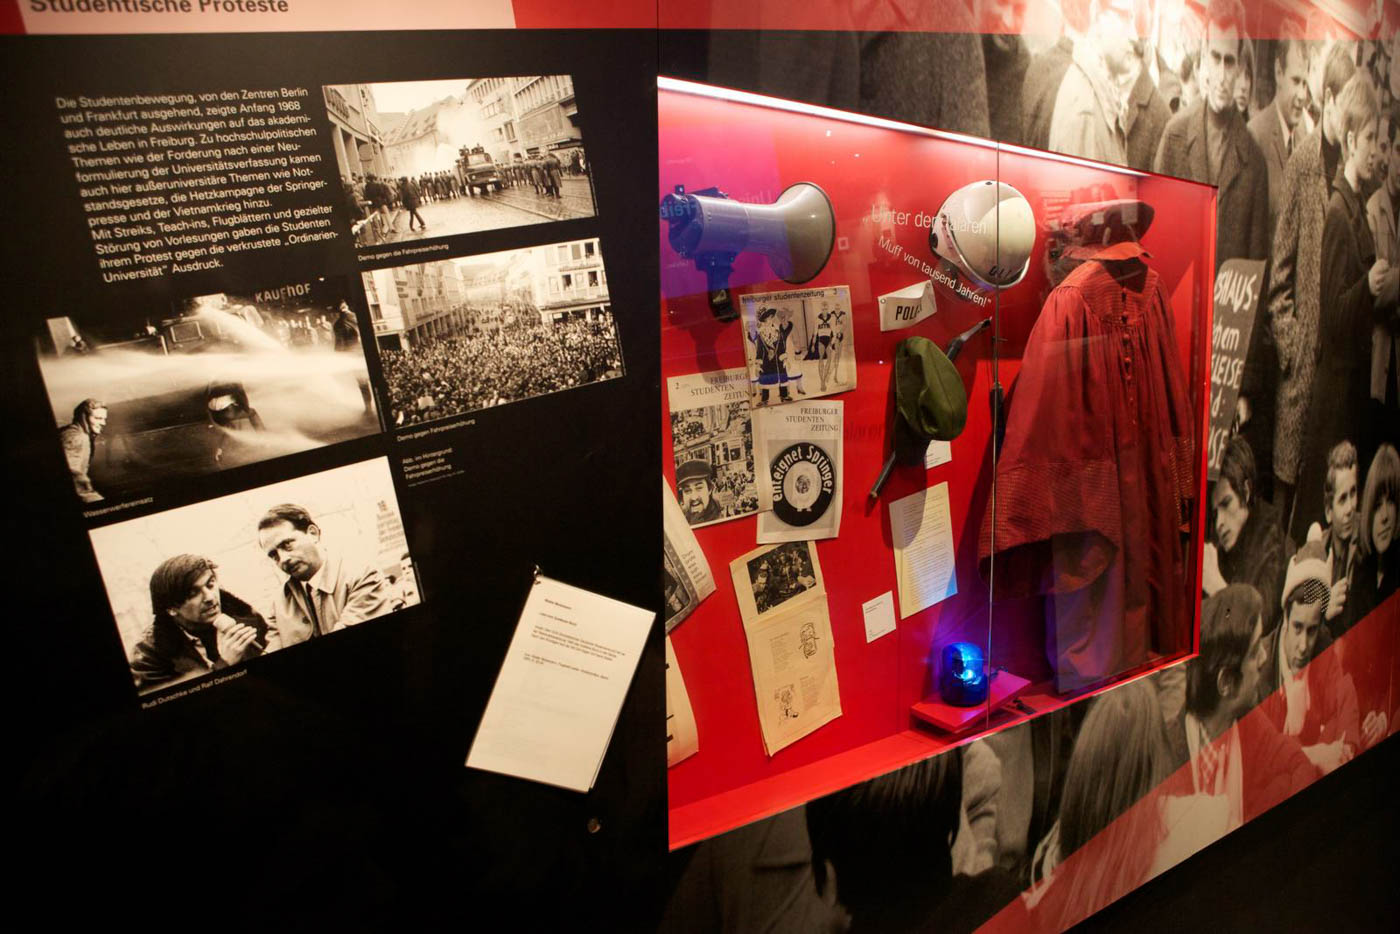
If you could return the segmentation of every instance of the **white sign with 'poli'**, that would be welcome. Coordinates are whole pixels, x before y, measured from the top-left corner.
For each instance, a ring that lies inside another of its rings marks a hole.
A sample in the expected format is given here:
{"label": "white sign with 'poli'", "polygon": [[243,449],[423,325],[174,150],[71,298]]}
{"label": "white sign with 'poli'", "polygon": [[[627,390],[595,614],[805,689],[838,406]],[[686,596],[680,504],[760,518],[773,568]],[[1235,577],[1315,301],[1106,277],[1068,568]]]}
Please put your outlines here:
{"label": "white sign with 'poli'", "polygon": [[881,331],[895,330],[911,326],[935,313],[937,309],[936,301],[931,283],[927,280],[896,291],[879,296],[880,322]]}

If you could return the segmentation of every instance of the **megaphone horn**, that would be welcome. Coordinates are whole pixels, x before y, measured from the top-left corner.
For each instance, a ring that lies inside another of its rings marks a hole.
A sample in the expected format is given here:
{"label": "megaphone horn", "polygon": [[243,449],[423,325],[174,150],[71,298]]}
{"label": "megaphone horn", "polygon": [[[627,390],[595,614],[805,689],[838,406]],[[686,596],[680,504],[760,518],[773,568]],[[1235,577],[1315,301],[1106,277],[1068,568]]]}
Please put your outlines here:
{"label": "megaphone horn", "polygon": [[694,261],[697,268],[705,271],[716,314],[721,314],[714,300],[715,293],[726,292],[734,258],[741,252],[757,252],[765,255],[775,275],[791,284],[801,284],[814,278],[825,267],[834,245],[835,221],[831,200],[818,185],[802,181],[785,189],[774,204],[764,205],[734,201],[716,187],[687,194],[682,185],[662,200],[661,215],[669,224],[668,241],[680,256]]}

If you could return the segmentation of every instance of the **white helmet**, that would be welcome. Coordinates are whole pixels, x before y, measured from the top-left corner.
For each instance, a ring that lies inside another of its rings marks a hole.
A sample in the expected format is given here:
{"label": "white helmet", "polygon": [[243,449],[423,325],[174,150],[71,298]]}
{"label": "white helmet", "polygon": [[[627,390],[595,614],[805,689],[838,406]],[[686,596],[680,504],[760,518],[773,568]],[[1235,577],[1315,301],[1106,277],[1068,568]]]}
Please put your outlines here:
{"label": "white helmet", "polygon": [[1026,275],[1035,238],[1035,219],[1029,202],[1017,189],[1004,183],[986,180],[964,185],[948,196],[935,217],[929,237],[930,248],[938,256],[947,260],[980,285],[994,290],[1014,286]]}

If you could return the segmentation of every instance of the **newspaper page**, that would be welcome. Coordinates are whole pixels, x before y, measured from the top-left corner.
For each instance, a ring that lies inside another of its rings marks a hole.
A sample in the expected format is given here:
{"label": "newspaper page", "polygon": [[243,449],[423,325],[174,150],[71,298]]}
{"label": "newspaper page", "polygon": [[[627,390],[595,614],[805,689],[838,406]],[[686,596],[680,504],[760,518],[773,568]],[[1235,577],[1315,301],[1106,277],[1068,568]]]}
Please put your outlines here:
{"label": "newspaper page", "polygon": [[856,367],[849,286],[829,287],[743,295],[741,301],[746,357],[752,404],[756,408],[848,391],[856,388]]}
{"label": "newspaper page", "polygon": [[827,598],[815,544],[807,540],[760,547],[731,562],[730,571],[746,634],[765,749],[769,756],[841,715]]}
{"label": "newspaper page", "polygon": [[667,382],[673,454],[678,498],[687,524],[697,527],[752,514],[758,510],[747,372],[743,367],[726,370],[692,374],[669,378]]}
{"label": "newspaper page", "polygon": [[758,490],[760,510],[756,541],[770,543],[834,538],[839,534],[842,504],[842,436],[844,403],[840,401],[818,401],[754,412],[758,464],[762,475]]}
{"label": "newspaper page", "polygon": [[840,716],[842,712],[834,656],[828,608],[825,594],[795,602],[791,609],[766,615],[745,625],[745,629],[765,750],[770,756]]}
{"label": "newspaper page", "polygon": [[665,627],[667,634],[691,614],[697,605],[716,590],[716,586],[706,558],[682,513],[680,506],[663,477],[663,578],[665,590]]}
{"label": "newspaper page", "polygon": [[666,701],[666,721],[667,763],[669,768],[698,752],[698,735],[692,708],[671,639],[667,635],[665,642],[666,677],[665,681]]}

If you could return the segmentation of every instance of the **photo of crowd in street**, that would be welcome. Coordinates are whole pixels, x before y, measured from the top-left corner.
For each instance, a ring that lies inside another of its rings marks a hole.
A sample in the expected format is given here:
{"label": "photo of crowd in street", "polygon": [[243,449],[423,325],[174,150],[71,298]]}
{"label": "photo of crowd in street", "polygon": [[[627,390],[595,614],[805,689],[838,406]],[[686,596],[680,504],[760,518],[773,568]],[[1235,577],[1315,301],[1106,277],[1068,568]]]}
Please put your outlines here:
{"label": "photo of crowd in street", "polygon": [[571,75],[535,75],[323,86],[324,103],[330,119],[346,209],[359,247],[594,216],[596,203]]}
{"label": "photo of crowd in street", "polygon": [[214,472],[379,432],[381,427],[370,386],[357,318],[348,301],[349,278],[327,277],[233,294],[220,293],[191,297],[160,307],[99,315],[82,310],[49,319],[36,341],[39,363],[76,496],[84,503],[96,503],[169,478]]}
{"label": "photo of crowd in street", "polygon": [[96,529],[90,535],[134,683],[141,694],[202,678],[272,652],[317,639],[420,602],[418,585],[386,459],[379,458]]}
{"label": "photo of crowd in street", "polygon": [[363,272],[362,276],[389,396],[389,417],[392,427],[407,426],[575,388],[623,376],[624,364],[599,241],[595,238]]}

